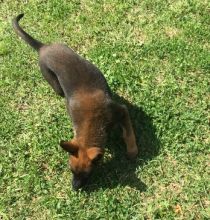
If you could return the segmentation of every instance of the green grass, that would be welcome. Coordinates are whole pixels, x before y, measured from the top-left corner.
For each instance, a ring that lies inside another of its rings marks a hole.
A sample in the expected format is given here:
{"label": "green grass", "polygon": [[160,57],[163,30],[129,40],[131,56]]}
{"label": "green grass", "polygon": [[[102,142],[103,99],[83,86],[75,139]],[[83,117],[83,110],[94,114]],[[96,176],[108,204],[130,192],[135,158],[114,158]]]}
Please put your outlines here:
{"label": "green grass", "polygon": [[[106,0],[100,1],[80,0],[66,1],[56,0],[44,1],[40,0],[20,1],[0,1],[0,119],[1,123],[0,132],[0,219],[141,219],[210,219],[209,180],[209,117],[208,112],[210,68],[210,6],[209,1],[193,0],[161,1],[163,0],[123,1]],[[125,146],[117,131],[113,134],[108,142],[104,161],[94,174],[89,186],[83,191],[75,192],[70,188],[71,176],[67,164],[67,156],[60,148],[58,144],[61,139],[69,139],[73,136],[71,123],[66,112],[64,101],[56,95],[41,76],[37,62],[37,54],[14,34],[11,25],[11,19],[22,11],[26,14],[21,24],[30,34],[44,42],[63,42],[94,63],[103,71],[113,91],[127,100],[135,129],[140,155],[135,163],[125,159]]]}

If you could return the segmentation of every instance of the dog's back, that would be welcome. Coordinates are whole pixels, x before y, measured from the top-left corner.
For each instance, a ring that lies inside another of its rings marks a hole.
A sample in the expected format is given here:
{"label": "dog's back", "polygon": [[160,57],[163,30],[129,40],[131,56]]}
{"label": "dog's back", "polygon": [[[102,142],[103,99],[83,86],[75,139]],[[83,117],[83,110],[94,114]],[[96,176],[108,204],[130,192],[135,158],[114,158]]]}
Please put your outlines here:
{"label": "dog's back", "polygon": [[78,90],[87,90],[87,92],[90,90],[96,90],[100,89],[106,93],[106,95],[111,95],[109,87],[103,75],[98,68],[77,54],[70,48],[62,44],[50,44],[52,45],[41,47],[39,54],[40,54],[39,59],[40,65],[46,65],[51,71],[55,73],[66,95],[70,96]]}
{"label": "dog's back", "polygon": [[35,39],[27,33],[21,28],[19,24],[19,20],[25,15],[21,14],[13,19],[13,26],[16,33],[27,43],[36,50],[39,54],[39,63],[42,72],[45,78],[53,88],[59,95],[68,97],[70,96],[79,89],[87,90],[92,89],[100,90],[104,91],[107,95],[111,95],[111,93],[107,83],[103,75],[98,68],[77,54],[70,48],[62,44],[53,44],[47,45]]}

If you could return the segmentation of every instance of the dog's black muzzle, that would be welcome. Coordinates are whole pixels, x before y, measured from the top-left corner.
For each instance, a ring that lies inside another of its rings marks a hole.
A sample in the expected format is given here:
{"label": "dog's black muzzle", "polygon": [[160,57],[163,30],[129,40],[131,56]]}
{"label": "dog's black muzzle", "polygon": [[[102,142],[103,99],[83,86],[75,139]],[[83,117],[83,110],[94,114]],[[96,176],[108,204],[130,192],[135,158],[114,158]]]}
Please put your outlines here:
{"label": "dog's black muzzle", "polygon": [[90,176],[79,176],[73,175],[72,184],[73,189],[76,190],[80,189],[81,188],[85,185],[87,184],[89,177]]}

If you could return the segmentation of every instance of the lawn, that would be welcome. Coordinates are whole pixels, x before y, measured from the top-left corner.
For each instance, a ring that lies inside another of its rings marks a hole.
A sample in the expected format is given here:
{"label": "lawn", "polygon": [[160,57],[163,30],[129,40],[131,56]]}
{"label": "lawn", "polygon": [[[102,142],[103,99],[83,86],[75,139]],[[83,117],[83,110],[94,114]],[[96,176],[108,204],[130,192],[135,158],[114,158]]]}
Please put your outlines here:
{"label": "lawn", "polygon": [[[137,219],[210,219],[209,179],[209,119],[208,104],[210,100],[209,92],[210,68],[210,3],[206,0],[153,0],[132,1],[108,0],[95,1],[87,0],[52,0],[48,1],[40,0],[19,1],[3,0],[0,4],[0,120],[0,219],[79,219],[108,219]],[[108,141],[104,160],[95,172],[88,186],[83,190],[76,192],[71,189],[71,174],[67,165],[68,156],[59,146],[59,140],[73,138],[72,125],[66,112],[64,100],[56,95],[43,78],[39,70],[37,53],[16,36],[11,25],[11,19],[23,11],[25,15],[20,24],[33,36],[43,42],[63,42],[98,66],[105,75],[112,90],[120,100],[128,105],[137,138],[140,153],[136,161],[132,162],[126,159],[125,146],[118,131],[114,132]]]}

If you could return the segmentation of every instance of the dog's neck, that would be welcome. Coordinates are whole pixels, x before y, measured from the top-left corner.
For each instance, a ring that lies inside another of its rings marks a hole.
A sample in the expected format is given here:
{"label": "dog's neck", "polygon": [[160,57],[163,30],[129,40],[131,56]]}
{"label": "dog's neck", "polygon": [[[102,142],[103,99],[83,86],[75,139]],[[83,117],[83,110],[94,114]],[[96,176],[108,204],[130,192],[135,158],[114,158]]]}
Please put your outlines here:
{"label": "dog's neck", "polygon": [[85,147],[88,146],[99,146],[103,145],[106,139],[106,129],[108,121],[107,103],[108,103],[106,95],[100,90],[98,90],[90,93],[82,91],[78,92],[70,101],[69,104],[70,114],[73,122],[74,128],[75,137],[80,144]]}
{"label": "dog's neck", "polygon": [[93,120],[87,120],[82,123],[79,127],[75,129],[75,137],[80,145],[81,146],[88,147],[92,147],[97,146],[95,147],[103,146],[106,140],[107,134],[106,127],[106,123],[100,118]]}

